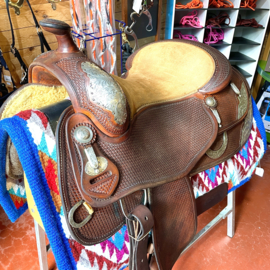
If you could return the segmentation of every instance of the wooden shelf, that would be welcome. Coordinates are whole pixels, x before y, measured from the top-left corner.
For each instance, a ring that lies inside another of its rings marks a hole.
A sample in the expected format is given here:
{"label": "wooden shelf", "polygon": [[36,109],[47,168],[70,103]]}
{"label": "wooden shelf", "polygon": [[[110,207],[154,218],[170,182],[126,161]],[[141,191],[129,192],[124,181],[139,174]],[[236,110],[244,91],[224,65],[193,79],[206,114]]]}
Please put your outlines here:
{"label": "wooden shelf", "polygon": [[256,46],[261,45],[260,43],[256,42],[253,41],[242,37],[234,37],[233,40],[233,44],[237,45],[241,45]]}
{"label": "wooden shelf", "polygon": [[252,77],[252,75],[241,68],[235,65],[232,66],[237,69],[239,72],[243,74],[243,76],[247,78]]}
{"label": "wooden shelf", "polygon": [[237,26],[234,28],[239,29],[243,28],[242,29],[248,28],[257,30],[258,29],[265,29],[265,27],[258,27],[244,26]]}
{"label": "wooden shelf", "polygon": [[198,8],[194,9],[175,9],[175,12],[182,11],[188,11],[201,10],[206,10],[209,8]]}
{"label": "wooden shelf", "polygon": [[231,63],[234,62],[241,63],[239,62],[243,63],[252,62],[256,62],[256,60],[243,54],[239,52],[231,52],[229,60]]}
{"label": "wooden shelf", "polygon": [[[254,11],[249,8],[196,8],[192,9],[175,9],[176,12],[181,11],[188,11],[201,10],[218,11],[227,11],[231,10],[244,11],[252,11],[252,12]],[[262,8],[256,8],[255,11],[257,11],[266,10],[266,11],[270,9]]]}
{"label": "wooden shelf", "polygon": [[197,29],[201,29],[204,27],[200,28],[197,28],[190,26],[176,25],[178,26],[174,26],[174,29],[177,30],[187,29],[192,30]]}
{"label": "wooden shelf", "polygon": [[213,11],[225,11],[234,10],[238,10],[238,8],[209,8],[206,10]]}
{"label": "wooden shelf", "polygon": [[[234,3],[234,8],[208,8],[210,0],[201,0],[203,3],[203,8],[199,9],[185,9],[175,10],[175,4],[180,1],[176,0],[167,0],[165,35],[165,39],[171,39],[173,35],[173,30],[179,30],[185,34],[190,34],[195,35],[199,42],[203,43],[206,35],[206,30],[207,28],[205,24],[210,15],[217,14],[222,11],[228,13],[230,20],[230,26],[224,25],[220,27],[224,31],[224,40],[214,44],[209,45],[220,51],[232,64],[236,65],[238,69],[247,79],[249,86],[251,87],[254,77],[263,42],[270,16],[270,0],[257,0],[257,7],[254,12],[249,8],[240,8],[240,4],[241,0],[230,0]],[[198,10],[198,18],[203,28],[194,28],[190,26],[180,26],[179,23],[181,18],[194,10]],[[257,28],[246,26],[236,26],[238,17],[241,13],[242,18],[249,19],[254,18],[262,27]],[[183,5],[191,1],[189,0],[182,0]],[[213,27],[214,29],[218,29],[219,27]]]}
{"label": "wooden shelf", "polygon": [[[175,24],[174,29],[178,30],[177,29],[181,30],[182,29],[203,29],[203,28],[207,29],[206,25],[205,27],[198,28],[190,26],[182,25],[176,25]],[[222,25],[221,27],[215,26],[211,27],[214,29],[221,29],[219,28],[225,29],[240,28],[252,28],[254,27],[238,26],[236,27],[232,26]],[[254,28],[257,29],[264,29],[264,27],[260,27],[258,28]]]}
{"label": "wooden shelf", "polygon": [[[221,29],[219,28],[225,29],[234,28],[234,26],[221,25],[221,27],[215,26],[211,28],[216,29]],[[205,26],[205,28],[206,28],[206,27]]]}
{"label": "wooden shelf", "polygon": [[221,10],[219,11],[228,10],[238,10],[238,8],[199,8],[197,9],[175,9],[176,12],[181,11],[188,11],[192,10],[190,11],[199,10],[206,10],[213,11],[217,10],[217,11]]}
{"label": "wooden shelf", "polygon": [[[181,25],[175,25],[174,28],[175,30],[188,29],[203,29],[203,28],[207,29],[207,27],[196,28],[196,27]],[[220,29],[220,28],[224,29],[231,28],[235,28],[232,26],[222,25],[224,26],[218,27],[215,26],[211,28],[216,29]]]}
{"label": "wooden shelf", "polygon": [[227,46],[232,44],[230,43],[228,43],[223,41],[219,41],[219,42],[214,44],[210,44],[210,46],[214,47],[219,46]]}
{"label": "wooden shelf", "polygon": [[[239,11],[249,11],[254,12],[254,11],[249,8],[239,8]],[[255,11],[256,12],[257,11],[264,10],[268,11],[270,9],[262,8],[256,8]]]}

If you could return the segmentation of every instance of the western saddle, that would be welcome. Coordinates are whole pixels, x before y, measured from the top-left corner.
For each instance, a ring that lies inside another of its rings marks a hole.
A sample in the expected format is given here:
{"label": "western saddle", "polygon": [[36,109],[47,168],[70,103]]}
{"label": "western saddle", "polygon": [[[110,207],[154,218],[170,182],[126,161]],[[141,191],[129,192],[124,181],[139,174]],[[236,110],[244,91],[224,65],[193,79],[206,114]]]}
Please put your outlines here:
{"label": "western saddle", "polygon": [[[206,210],[205,202],[196,203],[189,177],[197,173],[210,168],[228,159],[238,152],[248,139],[252,124],[252,108],[249,88],[245,79],[228,61],[219,51],[207,45],[185,40],[169,40],[152,43],[137,51],[128,59],[126,66],[128,70],[124,77],[110,75],[86,58],[73,42],[68,25],[60,21],[45,19],[39,23],[46,30],[55,34],[58,41],[58,49],[44,53],[37,57],[29,68],[29,82],[45,85],[63,85],[68,92],[72,103],[62,114],[58,122],[56,133],[58,153],[58,175],[64,212],[70,231],[75,240],[84,245],[94,245],[110,237],[126,223],[128,228],[131,248],[130,253],[130,269],[149,269],[155,260],[159,269],[167,270],[172,268],[179,255],[195,235],[197,226],[197,215]],[[222,198],[227,195],[227,184],[222,184]],[[216,203],[215,194],[206,197]],[[153,245],[153,251],[148,250],[149,243]],[[150,262],[148,253],[152,254]]]}

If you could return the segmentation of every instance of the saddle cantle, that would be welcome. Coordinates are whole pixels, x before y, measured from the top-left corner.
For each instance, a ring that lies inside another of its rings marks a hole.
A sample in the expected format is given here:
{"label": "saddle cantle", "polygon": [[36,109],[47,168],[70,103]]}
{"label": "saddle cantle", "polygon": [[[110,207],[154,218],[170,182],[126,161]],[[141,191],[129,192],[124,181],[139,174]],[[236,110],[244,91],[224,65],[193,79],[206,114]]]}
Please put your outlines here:
{"label": "saddle cantle", "polygon": [[[29,82],[47,85],[64,85],[68,92],[73,106],[67,109],[60,118],[57,129],[58,168],[61,194],[65,216],[68,221],[70,232],[76,240],[84,245],[91,245],[107,239],[121,227],[126,220],[130,236],[131,250],[130,269],[148,269],[146,253],[148,231],[152,230],[154,253],[159,269],[171,269],[179,254],[195,235],[197,214],[194,196],[191,187],[189,176],[218,164],[232,156],[244,145],[250,133],[252,121],[252,107],[248,85],[244,77],[230,65],[228,61],[221,53],[207,45],[185,40],[162,41],[148,45],[134,53],[127,61],[127,72],[124,78],[110,75],[86,58],[73,43],[68,25],[58,21],[47,19],[40,22],[44,29],[55,34],[59,45],[57,50],[44,53],[35,59],[29,69]],[[133,223],[137,220],[137,229],[139,233],[134,229]],[[169,243],[173,250],[165,247]]]}

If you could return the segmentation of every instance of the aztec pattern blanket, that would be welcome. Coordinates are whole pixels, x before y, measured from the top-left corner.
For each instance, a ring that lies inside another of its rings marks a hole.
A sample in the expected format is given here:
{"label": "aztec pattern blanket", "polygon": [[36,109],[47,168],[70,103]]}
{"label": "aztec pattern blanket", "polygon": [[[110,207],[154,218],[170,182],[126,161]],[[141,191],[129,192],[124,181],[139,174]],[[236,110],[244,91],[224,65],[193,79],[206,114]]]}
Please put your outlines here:
{"label": "aztec pattern blanket", "polygon": [[[129,250],[129,241],[126,226],[122,227],[117,233],[107,240],[97,245],[91,246],[83,246],[72,239],[67,227],[63,214],[57,176],[57,166],[55,138],[45,115],[37,110],[30,110],[19,113],[11,118],[0,121],[0,165],[0,203],[13,223],[27,208],[24,184],[22,180],[13,180],[5,176],[5,169],[6,143],[9,135],[16,148],[42,221],[53,251],[57,265],[60,270],[76,269],[80,270],[89,269],[107,270],[116,269],[123,269],[128,266]],[[229,193],[249,180],[267,148],[264,127],[255,103],[253,100],[253,127],[248,141],[238,153],[230,159],[210,169],[193,176],[191,180],[196,198],[204,194],[224,182],[229,183]]]}

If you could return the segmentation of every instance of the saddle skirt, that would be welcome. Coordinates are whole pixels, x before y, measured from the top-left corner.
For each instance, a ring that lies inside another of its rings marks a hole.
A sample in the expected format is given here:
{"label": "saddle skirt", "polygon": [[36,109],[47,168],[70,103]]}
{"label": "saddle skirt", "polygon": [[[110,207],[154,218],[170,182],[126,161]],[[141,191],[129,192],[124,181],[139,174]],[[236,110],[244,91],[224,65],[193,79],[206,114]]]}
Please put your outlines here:
{"label": "saddle skirt", "polygon": [[[141,228],[153,228],[155,255],[159,269],[170,269],[182,250],[194,236],[196,232],[196,212],[195,201],[188,177],[222,162],[237,153],[247,140],[252,126],[252,108],[249,88],[245,79],[228,61],[220,52],[207,45],[185,40],[177,40],[162,41],[150,44],[134,53],[127,61],[127,72],[123,78],[110,75],[86,58],[77,48],[71,39],[69,26],[62,22],[47,19],[40,22],[44,29],[55,34],[59,45],[57,50],[44,53],[35,59],[29,68],[29,81],[34,84],[51,85],[63,85],[69,93],[72,104],[60,117],[57,128],[58,166],[60,190],[65,216],[68,221],[70,232],[77,241],[84,245],[92,245],[105,240],[117,231],[124,223],[126,218],[131,235],[135,233],[129,220],[135,219],[140,220],[138,206],[142,204],[148,205],[152,213],[145,212],[150,223],[140,223]],[[143,260],[139,255],[131,260],[131,269],[147,269],[146,254]],[[176,237],[181,244],[167,255],[166,246],[169,240],[174,242]],[[178,227],[178,235],[169,238],[172,225]],[[140,242],[133,241],[131,236],[131,247],[135,250],[140,250]],[[174,219],[175,223],[168,224],[170,219]],[[165,210],[161,215],[160,209]]]}

